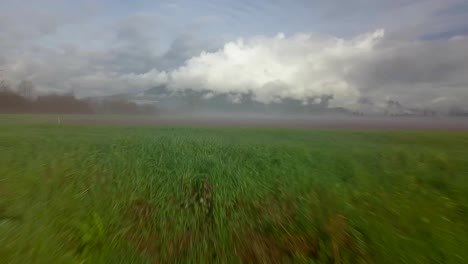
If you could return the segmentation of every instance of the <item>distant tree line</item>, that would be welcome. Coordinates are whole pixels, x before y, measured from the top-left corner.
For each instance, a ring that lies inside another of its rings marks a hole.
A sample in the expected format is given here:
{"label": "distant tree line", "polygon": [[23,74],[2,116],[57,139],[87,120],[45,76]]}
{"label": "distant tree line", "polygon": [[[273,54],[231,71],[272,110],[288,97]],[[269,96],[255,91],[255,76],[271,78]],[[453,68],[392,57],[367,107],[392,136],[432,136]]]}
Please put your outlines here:
{"label": "distant tree line", "polygon": [[449,111],[449,115],[454,116],[461,116],[468,117],[468,111],[465,110],[458,106],[453,106]]}
{"label": "distant tree line", "polygon": [[127,101],[123,99],[96,101],[98,100],[80,99],[76,98],[73,93],[61,94],[55,94],[35,95],[34,86],[30,81],[21,81],[14,90],[9,84],[4,81],[0,81],[0,113],[30,113],[53,114],[154,114],[158,112],[156,106],[148,104],[142,105]]}

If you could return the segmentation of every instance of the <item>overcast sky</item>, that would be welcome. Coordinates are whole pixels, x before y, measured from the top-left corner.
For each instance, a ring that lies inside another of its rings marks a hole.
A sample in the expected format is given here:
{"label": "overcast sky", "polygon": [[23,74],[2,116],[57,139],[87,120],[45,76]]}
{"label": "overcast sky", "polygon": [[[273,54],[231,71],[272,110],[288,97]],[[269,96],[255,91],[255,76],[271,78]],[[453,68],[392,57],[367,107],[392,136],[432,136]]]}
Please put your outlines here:
{"label": "overcast sky", "polygon": [[216,92],[251,92],[258,101],[269,102],[286,97],[301,99],[324,94],[334,94],[334,105],[351,106],[364,97],[376,102],[393,99],[408,105],[441,108],[451,105],[468,106],[468,1],[464,0],[315,0],[238,0],[234,1],[220,0],[189,1],[183,0],[162,1],[148,0],[120,1],[100,0],[0,0],[0,66],[2,78],[14,84],[22,80],[32,80],[37,90],[57,92],[73,90],[79,97],[141,91],[157,85],[165,85],[173,89],[201,89]]}

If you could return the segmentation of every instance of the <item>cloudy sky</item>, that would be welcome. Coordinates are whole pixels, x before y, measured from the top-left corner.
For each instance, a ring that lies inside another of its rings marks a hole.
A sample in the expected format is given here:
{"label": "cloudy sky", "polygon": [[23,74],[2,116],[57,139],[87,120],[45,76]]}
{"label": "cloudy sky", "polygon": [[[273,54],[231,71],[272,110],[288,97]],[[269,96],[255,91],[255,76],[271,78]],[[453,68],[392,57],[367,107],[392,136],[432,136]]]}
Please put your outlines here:
{"label": "cloudy sky", "polygon": [[79,96],[91,96],[141,91],[161,84],[176,90],[191,88],[216,92],[251,92],[258,101],[269,102],[288,97],[300,99],[327,94],[334,95],[333,105],[351,106],[365,98],[377,103],[390,99],[412,106],[442,108],[451,105],[468,106],[468,0],[294,0],[238,0],[234,1],[220,0],[189,1],[185,0],[138,0],[130,1],[90,0],[0,0],[0,75],[13,85],[21,80],[31,80],[39,91],[60,92],[73,91]]}

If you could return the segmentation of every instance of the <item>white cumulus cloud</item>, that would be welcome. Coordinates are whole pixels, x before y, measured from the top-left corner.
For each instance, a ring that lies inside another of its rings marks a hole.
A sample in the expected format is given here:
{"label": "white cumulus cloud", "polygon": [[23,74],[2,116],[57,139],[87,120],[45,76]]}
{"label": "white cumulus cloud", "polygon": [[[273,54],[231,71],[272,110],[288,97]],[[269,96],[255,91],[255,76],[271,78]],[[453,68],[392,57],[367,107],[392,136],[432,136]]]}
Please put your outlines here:
{"label": "white cumulus cloud", "polygon": [[171,88],[177,90],[189,89],[200,90],[209,90],[216,93],[252,93],[255,99],[262,102],[270,102],[286,97],[302,100],[327,94],[334,96],[333,103],[340,106],[353,104],[360,96],[359,89],[347,78],[353,70],[357,61],[373,56],[376,46],[385,34],[382,29],[350,39],[342,39],[334,37],[300,34],[289,37],[279,34],[275,37],[258,37],[246,40],[242,39],[226,43],[222,49],[212,53],[203,52],[199,55],[190,59],[182,66],[172,71],[167,72],[167,85]]}

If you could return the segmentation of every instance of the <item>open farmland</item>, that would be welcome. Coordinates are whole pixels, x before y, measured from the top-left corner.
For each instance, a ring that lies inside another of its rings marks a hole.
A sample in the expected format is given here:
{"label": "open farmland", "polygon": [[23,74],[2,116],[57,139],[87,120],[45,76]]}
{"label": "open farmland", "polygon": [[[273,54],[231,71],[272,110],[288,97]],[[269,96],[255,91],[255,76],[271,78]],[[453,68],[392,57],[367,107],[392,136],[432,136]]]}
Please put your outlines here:
{"label": "open farmland", "polygon": [[183,127],[179,124],[167,124],[155,127],[123,122],[124,126],[116,126],[111,122],[94,122],[105,125],[91,126],[80,117],[65,117],[58,126],[55,117],[31,117],[1,116],[0,121],[0,261],[4,263],[468,263],[468,136],[467,132],[379,131],[384,127],[374,127],[372,131],[353,129],[317,130],[278,128],[254,128],[252,124],[245,128]]}

